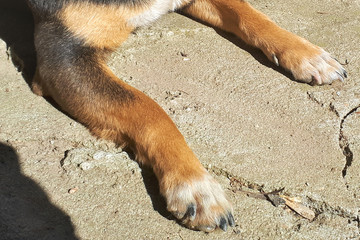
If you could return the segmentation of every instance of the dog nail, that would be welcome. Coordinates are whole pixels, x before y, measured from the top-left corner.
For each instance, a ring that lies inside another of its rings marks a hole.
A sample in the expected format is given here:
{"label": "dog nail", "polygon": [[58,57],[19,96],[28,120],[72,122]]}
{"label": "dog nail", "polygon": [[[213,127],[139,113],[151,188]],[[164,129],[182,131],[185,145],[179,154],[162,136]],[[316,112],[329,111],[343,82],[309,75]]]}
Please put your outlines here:
{"label": "dog nail", "polygon": [[234,227],[235,225],[235,221],[233,216],[232,213],[229,213],[228,216],[228,220],[229,226]]}
{"label": "dog nail", "polygon": [[227,230],[227,221],[223,216],[220,221],[219,227],[224,231],[226,232]]}
{"label": "dog nail", "polygon": [[188,207],[186,216],[187,215],[188,215],[191,222],[192,221],[195,219],[196,213],[196,205],[192,204],[191,203]]}
{"label": "dog nail", "polygon": [[279,66],[279,62],[278,59],[275,54],[272,55],[273,61],[277,66]]}

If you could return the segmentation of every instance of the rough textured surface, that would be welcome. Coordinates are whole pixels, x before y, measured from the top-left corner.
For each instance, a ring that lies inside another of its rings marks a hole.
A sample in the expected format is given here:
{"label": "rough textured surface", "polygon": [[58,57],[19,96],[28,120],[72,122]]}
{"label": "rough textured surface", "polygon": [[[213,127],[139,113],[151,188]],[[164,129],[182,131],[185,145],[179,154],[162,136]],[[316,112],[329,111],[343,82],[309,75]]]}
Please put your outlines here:
{"label": "rough textured surface", "polygon": [[[360,36],[360,6],[358,1],[338,1],[252,0],[252,4],[284,27],[323,47],[344,64],[349,76],[345,83],[336,82],[330,86],[313,87],[291,81],[288,74],[269,63],[260,51],[251,48],[230,36],[176,14],[170,14],[148,27],[140,29],[112,56],[109,64],[116,74],[157,101],[170,115],[202,162],[222,185],[233,203],[237,226],[226,233],[220,231],[210,234],[188,230],[177,223],[166,210],[163,199],[159,195],[156,180],[150,170],[141,168],[125,153],[111,143],[94,139],[84,128],[44,99],[32,94],[25,80],[32,72],[27,67],[34,63],[31,35],[31,18],[15,9],[8,10],[0,3],[0,50],[0,167],[0,238],[5,239],[353,239],[359,238],[360,174],[360,56],[359,40]],[[239,181],[242,190],[256,193],[263,191],[268,192],[283,188],[283,194],[298,198],[317,214],[311,222],[283,206],[275,207],[268,201],[250,197],[229,185],[232,178]],[[17,65],[21,61],[25,63],[24,76],[18,72],[11,60]]]}

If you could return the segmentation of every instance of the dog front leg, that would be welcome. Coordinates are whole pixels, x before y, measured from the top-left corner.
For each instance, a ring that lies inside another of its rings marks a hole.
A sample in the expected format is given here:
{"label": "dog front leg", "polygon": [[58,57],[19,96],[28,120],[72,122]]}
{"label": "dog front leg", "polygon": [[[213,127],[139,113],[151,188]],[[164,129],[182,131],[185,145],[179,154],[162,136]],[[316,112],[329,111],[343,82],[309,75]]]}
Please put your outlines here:
{"label": "dog front leg", "polygon": [[283,29],[277,25],[266,16],[252,7],[246,1],[238,0],[194,0],[192,3],[181,9],[184,13],[218,28],[232,33],[239,37],[248,44],[261,49],[269,60],[291,72],[296,80],[308,83],[321,85],[324,84],[329,84],[338,79],[343,80],[346,76],[346,72],[339,63],[330,56],[326,51],[304,39]]}
{"label": "dog front leg", "polygon": [[[220,186],[204,168],[186,143],[184,138],[164,111],[151,99],[143,93],[126,84],[115,76],[106,65],[106,56],[110,54],[110,48],[99,45],[110,42],[95,38],[81,39],[73,34],[59,21],[50,20],[37,23],[35,37],[35,44],[37,52],[37,67],[36,82],[34,91],[41,95],[46,88],[46,94],[52,97],[62,109],[87,127],[96,136],[114,141],[120,144],[125,144],[135,152],[139,161],[152,167],[159,181],[161,194],[165,197],[168,209],[188,227],[209,232],[218,227],[224,230],[230,225],[234,226],[234,221],[231,206]],[[124,39],[131,29],[123,29],[120,33]],[[99,38],[105,36],[100,34]]]}

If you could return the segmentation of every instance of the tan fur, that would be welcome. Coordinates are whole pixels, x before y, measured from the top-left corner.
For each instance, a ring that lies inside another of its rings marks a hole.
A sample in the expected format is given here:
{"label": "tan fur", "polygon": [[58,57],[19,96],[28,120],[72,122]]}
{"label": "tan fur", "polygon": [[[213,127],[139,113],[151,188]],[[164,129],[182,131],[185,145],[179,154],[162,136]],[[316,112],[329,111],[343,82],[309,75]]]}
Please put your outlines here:
{"label": "tan fur", "polygon": [[128,19],[133,17],[140,12],[143,11],[142,7],[135,8],[123,7],[125,6],[108,5],[99,7],[99,5],[88,3],[80,3],[73,3],[68,5],[58,14],[63,23],[73,34],[81,39],[85,40],[85,43],[90,46],[100,48],[108,48],[113,49],[119,46],[128,36],[128,35],[134,28],[127,23]]}

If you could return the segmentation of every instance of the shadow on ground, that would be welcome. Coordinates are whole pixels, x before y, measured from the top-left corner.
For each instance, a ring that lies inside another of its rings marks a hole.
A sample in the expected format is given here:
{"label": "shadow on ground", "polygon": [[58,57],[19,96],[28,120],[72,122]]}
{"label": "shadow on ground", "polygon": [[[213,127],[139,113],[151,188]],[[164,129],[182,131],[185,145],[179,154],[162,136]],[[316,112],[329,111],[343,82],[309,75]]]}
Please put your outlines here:
{"label": "shadow on ground", "polygon": [[0,38],[6,42],[9,54],[14,64],[22,74],[26,82],[30,84],[35,71],[36,63],[36,56],[33,38],[34,34],[34,27],[33,18],[30,10],[24,0],[14,0],[10,1],[0,1]]}
{"label": "shadow on ground", "polygon": [[13,148],[0,142],[0,231],[1,239],[13,240],[18,239],[24,239],[28,240],[37,239],[76,239],[73,226],[68,215],[67,215],[51,203],[42,189],[32,180],[21,173],[18,156]]}
{"label": "shadow on ground", "polygon": [[176,220],[173,216],[166,208],[166,203],[165,199],[161,196],[159,188],[159,184],[157,179],[152,169],[151,169],[147,167],[140,167],[142,168],[142,172],[141,172],[146,190],[151,199],[153,207],[153,209],[159,213],[162,216],[170,220]]}

